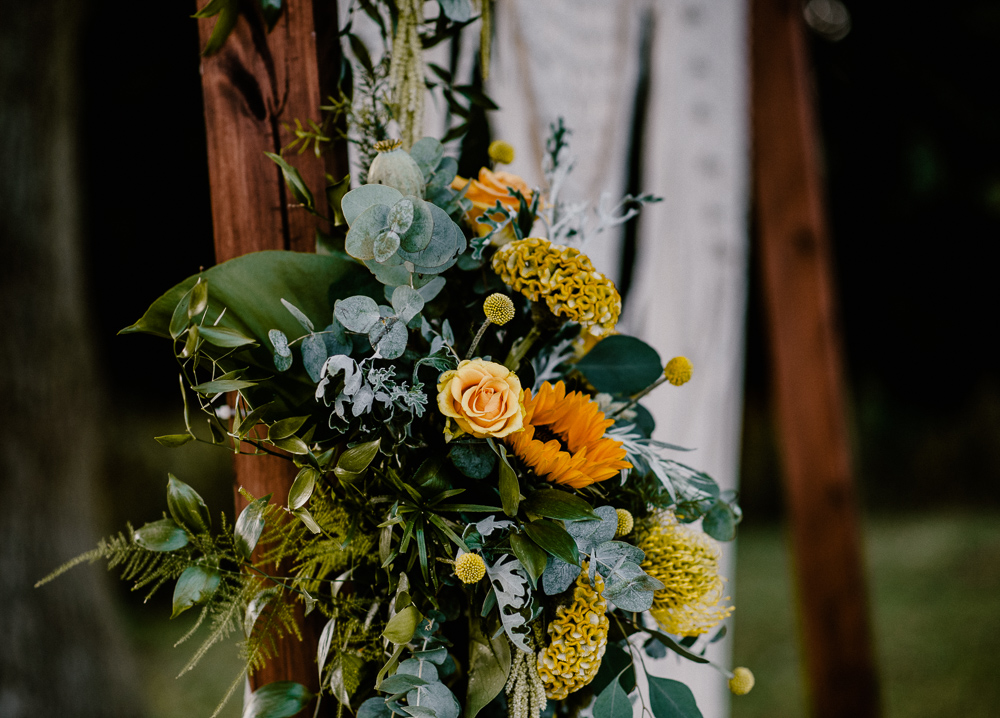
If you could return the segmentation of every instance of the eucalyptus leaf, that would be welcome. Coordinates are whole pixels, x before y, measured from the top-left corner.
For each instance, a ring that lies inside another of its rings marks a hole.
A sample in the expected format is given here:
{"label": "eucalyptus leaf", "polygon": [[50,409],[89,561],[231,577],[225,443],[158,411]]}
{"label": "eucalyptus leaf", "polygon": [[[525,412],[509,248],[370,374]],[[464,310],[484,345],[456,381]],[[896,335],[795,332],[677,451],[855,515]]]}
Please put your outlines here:
{"label": "eucalyptus leaf", "polygon": [[612,681],[597,697],[593,706],[593,718],[632,718],[632,707],[627,694],[623,689],[618,681]]}
{"label": "eucalyptus leaf", "polygon": [[736,536],[737,517],[727,502],[719,500],[703,517],[702,526],[704,532],[713,538],[720,541],[732,541]]}
{"label": "eucalyptus leaf", "polygon": [[629,561],[625,561],[609,572],[605,579],[605,587],[601,595],[623,610],[630,612],[641,612],[649,610],[652,606],[655,590],[663,589],[663,583],[645,573],[639,565]]}
{"label": "eucalyptus leaf", "polygon": [[435,682],[417,688],[407,693],[407,703],[411,706],[427,707],[433,710],[437,718],[458,718],[461,711],[461,707],[456,697],[447,686],[440,682]]}
{"label": "eucalyptus leaf", "polygon": [[576,363],[575,368],[582,373],[598,391],[614,394],[631,395],[643,390],[662,376],[663,366],[657,351],[637,338],[625,335],[612,335],[603,339],[580,360]]}
{"label": "eucalyptus leaf", "polygon": [[369,340],[372,347],[377,350],[382,358],[390,360],[400,357],[405,352],[408,339],[406,324],[390,316],[389,320],[377,322],[369,333]]}
{"label": "eucalyptus leaf", "polygon": [[199,565],[187,567],[180,575],[175,586],[172,602],[172,613],[171,618],[175,618],[190,607],[208,600],[215,592],[221,580],[221,576],[218,570]]}
{"label": "eucalyptus leaf", "polygon": [[390,230],[399,235],[406,233],[412,224],[414,219],[415,209],[415,203],[409,198],[404,196],[404,198],[395,203],[390,209],[387,215],[386,221]]}
{"label": "eucalyptus leaf", "polygon": [[444,153],[443,145],[436,139],[431,137],[424,137],[413,144],[409,151],[410,156],[414,159],[424,176],[425,182],[429,180],[443,157]]}
{"label": "eucalyptus leaf", "polygon": [[423,250],[430,244],[433,235],[434,217],[428,203],[416,197],[410,196],[401,201],[409,201],[414,211],[410,222],[405,230],[400,231],[401,248],[407,252],[419,252]]}
{"label": "eucalyptus leaf", "polygon": [[303,360],[303,364],[310,378],[313,382],[318,383],[322,378],[322,368],[329,356],[327,344],[324,336],[316,334],[312,334],[303,339],[301,348]]}
{"label": "eucalyptus leaf", "polygon": [[684,683],[647,674],[649,697],[652,712],[655,718],[702,718],[702,714],[690,689]]}
{"label": "eucalyptus leaf", "polygon": [[177,523],[194,533],[206,533],[210,530],[211,524],[209,509],[200,495],[189,485],[178,479],[172,473],[168,473],[167,498],[167,504],[170,514]]}
{"label": "eucalyptus leaf", "polygon": [[368,333],[379,319],[379,313],[378,304],[368,296],[358,295],[336,302],[334,309],[334,314],[342,326],[349,331],[360,333]]}
{"label": "eucalyptus leaf", "polygon": [[171,519],[164,519],[148,523],[133,533],[134,542],[147,550],[160,552],[177,550],[187,545],[189,540],[188,536],[184,529]]}
{"label": "eucalyptus leaf", "polygon": [[362,703],[357,712],[357,718],[389,718],[394,714],[388,707],[384,698],[375,697],[368,699]]}
{"label": "eucalyptus leaf", "polygon": [[266,684],[260,687],[249,696],[244,704],[242,718],[291,718],[304,709],[315,696],[304,685],[289,681],[279,681]]}
{"label": "eucalyptus leaf", "polygon": [[353,225],[358,217],[365,211],[373,206],[380,205],[386,206],[386,213],[388,213],[388,208],[403,198],[402,194],[394,188],[385,185],[375,184],[367,184],[358,187],[346,193],[341,201],[341,208],[343,212],[344,218],[348,225]]}
{"label": "eucalyptus leaf", "polygon": [[418,288],[418,291],[425,302],[430,302],[437,296],[446,284],[446,280],[442,277],[434,277]]}
{"label": "eucalyptus leaf", "polygon": [[395,254],[400,245],[400,238],[397,232],[390,229],[386,229],[378,234],[375,238],[372,246],[373,252],[373,257],[376,262],[383,263],[388,262]]}
{"label": "eucalyptus leaf", "polygon": [[282,297],[280,300],[282,304],[296,319],[307,332],[314,332],[315,330],[314,326],[310,319],[298,308],[293,304]]}
{"label": "eucalyptus leaf", "polygon": [[272,494],[268,495],[254,500],[243,509],[237,519],[234,529],[234,537],[237,550],[245,559],[250,559],[251,555],[259,540],[265,524],[264,512]]}
{"label": "eucalyptus leaf", "polygon": [[376,259],[375,245],[380,236],[388,230],[387,221],[389,210],[385,205],[377,204],[365,210],[352,224],[345,239],[345,251],[351,256],[361,260],[369,260]]}
{"label": "eucalyptus leaf", "polygon": [[365,260],[364,264],[370,270],[377,280],[383,284],[393,286],[407,285],[410,281],[412,273],[405,265],[391,266],[387,264],[381,264],[373,260]]}
{"label": "eucalyptus leaf", "polygon": [[407,323],[414,317],[421,312],[424,306],[424,298],[418,291],[406,286],[399,286],[393,292],[391,301],[394,312],[401,322]]}
{"label": "eucalyptus leaf", "polygon": [[385,679],[377,686],[378,690],[386,693],[393,694],[403,693],[420,686],[426,685],[428,682],[421,678],[407,674],[400,674],[398,673]]}
{"label": "eucalyptus leaf", "polygon": [[556,595],[565,591],[576,581],[582,571],[580,564],[571,564],[554,557],[550,556],[541,580],[542,590],[547,595]]}
{"label": "eucalyptus leaf", "polygon": [[449,453],[449,457],[454,465],[465,475],[474,479],[484,479],[492,473],[497,463],[497,457],[485,442],[469,442],[467,443],[452,443]]}
{"label": "eucalyptus leaf", "polygon": [[566,527],[567,532],[574,538],[581,553],[589,554],[598,545],[610,540],[614,537],[617,527],[617,514],[614,508],[607,506],[601,506],[594,510],[597,519],[567,522]]}

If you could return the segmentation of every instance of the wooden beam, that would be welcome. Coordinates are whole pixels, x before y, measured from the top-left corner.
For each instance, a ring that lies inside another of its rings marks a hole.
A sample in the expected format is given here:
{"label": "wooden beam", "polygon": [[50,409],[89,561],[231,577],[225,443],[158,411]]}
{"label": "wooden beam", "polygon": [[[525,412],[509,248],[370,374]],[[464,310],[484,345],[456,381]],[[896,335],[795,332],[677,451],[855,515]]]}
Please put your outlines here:
{"label": "wooden beam", "polygon": [[752,0],[752,89],[755,202],[760,242],[760,264],[772,353],[774,389],[788,509],[792,532],[812,715],[816,718],[871,718],[880,714],[877,674],[873,652],[844,402],[843,366],[818,149],[818,127],[811,93],[808,54],[802,26],[801,3],[797,0]]}
{"label": "wooden beam", "polygon": [[[295,137],[284,128],[285,123],[294,126],[294,119],[320,121],[320,84],[312,0],[286,0],[281,18],[272,31],[267,33],[257,1],[239,0],[240,16],[231,35],[217,55],[202,59],[202,76],[216,256],[218,263],[253,251],[276,249],[313,252],[318,219],[293,203],[279,169],[264,153],[277,153]],[[314,691],[319,690],[315,659],[318,632],[312,616],[307,622],[300,612],[304,641],[289,636],[278,643],[278,657],[250,678],[253,688],[277,680],[298,681]],[[297,470],[290,461],[269,457],[235,457],[236,487],[242,486],[255,497],[272,494],[276,503],[284,502]],[[317,206],[325,206],[324,189],[326,185],[323,161],[310,152],[287,158],[299,171],[317,199]],[[199,20],[199,34],[204,47],[217,18]],[[247,504],[237,492],[236,507],[237,513]],[[327,701],[323,707],[332,711],[335,701]],[[336,23],[335,9],[325,17]],[[199,8],[208,0],[198,0]]]}

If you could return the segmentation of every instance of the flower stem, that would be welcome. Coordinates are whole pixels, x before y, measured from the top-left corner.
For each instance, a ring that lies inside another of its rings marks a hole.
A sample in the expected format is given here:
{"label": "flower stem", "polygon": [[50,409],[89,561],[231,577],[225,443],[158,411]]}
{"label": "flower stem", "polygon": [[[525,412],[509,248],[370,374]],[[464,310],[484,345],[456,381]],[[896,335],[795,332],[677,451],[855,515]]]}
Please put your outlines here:
{"label": "flower stem", "polygon": [[542,333],[538,326],[534,325],[528,335],[517,341],[511,349],[503,365],[512,372],[516,372],[519,367],[521,362],[536,341],[541,337]]}
{"label": "flower stem", "polygon": [[472,359],[474,352],[488,327],[493,323],[487,318],[481,326],[471,344],[465,359]]}

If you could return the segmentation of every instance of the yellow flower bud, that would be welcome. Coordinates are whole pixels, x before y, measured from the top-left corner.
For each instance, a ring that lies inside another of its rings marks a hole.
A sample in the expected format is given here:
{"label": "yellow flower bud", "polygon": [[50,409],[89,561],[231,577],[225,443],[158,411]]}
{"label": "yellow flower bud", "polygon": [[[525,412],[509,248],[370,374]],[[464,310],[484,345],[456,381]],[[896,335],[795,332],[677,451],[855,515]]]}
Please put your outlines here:
{"label": "yellow flower bud", "polygon": [[496,325],[501,326],[513,319],[514,315],[514,306],[512,300],[507,295],[500,293],[493,293],[484,300],[483,310],[489,321]]}
{"label": "yellow flower bud", "polygon": [[741,696],[749,693],[756,682],[752,673],[748,668],[743,667],[739,667],[734,670],[732,677],[728,681],[731,692],[735,695]]}
{"label": "yellow flower bud", "polygon": [[484,577],[486,572],[485,564],[483,560],[478,554],[472,553],[465,553],[458,558],[455,563],[454,573],[464,584],[471,584],[476,583]]}
{"label": "yellow flower bud", "polygon": [[616,536],[619,537],[625,536],[631,532],[634,526],[634,519],[630,512],[626,509],[616,508],[617,522]]}
{"label": "yellow flower bud", "polygon": [[664,370],[664,376],[670,383],[676,386],[681,386],[691,379],[693,368],[692,364],[686,357],[678,356],[670,360],[667,364]]}
{"label": "yellow flower bud", "polygon": [[507,142],[500,140],[495,140],[489,145],[488,152],[490,158],[495,162],[501,164],[510,164],[514,161],[515,153],[514,148]]}

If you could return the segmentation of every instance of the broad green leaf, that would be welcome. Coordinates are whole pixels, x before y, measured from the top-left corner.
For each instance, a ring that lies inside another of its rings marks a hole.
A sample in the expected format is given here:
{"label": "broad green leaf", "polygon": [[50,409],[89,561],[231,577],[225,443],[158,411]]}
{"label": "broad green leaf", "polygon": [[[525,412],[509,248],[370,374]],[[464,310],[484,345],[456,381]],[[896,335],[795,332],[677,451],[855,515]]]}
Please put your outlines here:
{"label": "broad green leaf", "polygon": [[240,554],[246,559],[250,558],[263,530],[265,523],[264,512],[272,494],[254,500],[241,511],[234,528],[234,535],[236,547]]}
{"label": "broad green leaf", "polygon": [[483,634],[478,617],[474,613],[470,618],[469,671],[467,694],[464,706],[464,718],[473,718],[500,693],[507,681],[511,663],[510,645],[505,636],[501,635],[491,639]]}
{"label": "broad green leaf", "polygon": [[147,550],[160,552],[177,550],[187,545],[189,539],[184,529],[171,519],[164,519],[148,523],[133,533],[133,541]]}
{"label": "broad green leaf", "polygon": [[[275,328],[288,336],[300,336],[302,327],[278,300],[283,297],[309,317],[330,317],[333,301],[353,295],[381,293],[381,287],[367,272],[359,271],[358,263],[343,253],[322,255],[281,251],[266,251],[244,255],[213,267],[180,283],[158,299],[135,324],[123,329],[121,333],[143,332],[170,338],[170,321],[176,306],[200,277],[211,286],[204,324],[229,327],[254,340],[257,346],[248,345],[236,358],[219,359],[225,372],[240,367],[256,367],[266,374],[273,374],[275,369],[268,331]],[[274,401],[270,414],[274,419],[314,411],[316,386],[303,367],[269,378],[266,388],[254,388],[244,393],[253,406]],[[232,349],[215,347],[206,343],[200,348],[201,353],[214,358],[225,357]],[[273,301],[262,301],[261,297],[273,297]],[[186,299],[182,315],[186,317]]]}
{"label": "broad green leaf", "polygon": [[199,565],[189,567],[182,572],[177,581],[173,595],[171,618],[175,618],[190,607],[207,600],[212,596],[218,587],[221,577],[218,570]]}
{"label": "broad green leaf", "polygon": [[297,417],[291,417],[277,421],[269,427],[268,434],[268,439],[273,441],[275,440],[286,439],[296,434],[308,420],[309,416],[301,416]]}
{"label": "broad green leaf", "polygon": [[203,499],[192,487],[176,478],[172,473],[168,473],[167,500],[168,510],[175,521],[180,525],[187,528],[193,533],[206,533],[210,530],[211,524],[210,514],[207,506]]}
{"label": "broad green leaf", "polygon": [[229,348],[243,346],[255,343],[254,339],[245,336],[238,331],[224,326],[216,327],[205,325],[199,326],[199,334],[204,340],[216,346]]}
{"label": "broad green leaf", "polygon": [[263,685],[251,694],[245,703],[242,714],[242,718],[292,718],[307,706],[314,696],[304,685],[289,681],[280,681]]}
{"label": "broad green leaf", "polygon": [[163,446],[169,448],[176,448],[185,444],[195,439],[193,435],[184,433],[186,434],[174,434],[155,437],[153,439]]}
{"label": "broad green leaf", "polygon": [[622,688],[618,681],[613,681],[598,695],[593,707],[593,718],[632,718],[632,707],[627,694]]}
{"label": "broad green leaf", "polygon": [[201,345],[201,341],[199,327],[195,325],[188,328],[186,340],[181,352],[181,358],[188,358],[193,356]]}
{"label": "broad green leaf", "polygon": [[533,585],[537,586],[537,582],[545,570],[548,557],[547,553],[525,534],[512,534],[509,539],[515,555],[527,572]]}
{"label": "broad green leaf", "polygon": [[559,489],[543,489],[534,492],[526,499],[522,508],[526,511],[547,518],[572,521],[597,518],[595,512],[588,502],[579,496]]}
{"label": "broad green leaf", "polygon": [[[525,533],[539,546],[550,554],[570,564],[579,565],[580,559],[575,540],[562,526],[555,522],[545,519],[540,519],[523,525]],[[544,563],[541,568],[544,572]]]}
{"label": "broad green leaf", "polygon": [[620,685],[626,694],[630,693],[636,686],[636,673],[631,654],[620,646],[617,642],[609,641],[598,671],[590,685],[595,694],[600,694],[613,681],[617,678]]}
{"label": "broad green leaf", "polygon": [[625,335],[611,335],[601,341],[574,366],[578,369],[598,391],[606,393],[631,395],[643,390],[662,376],[663,366],[657,351],[637,338]]}
{"label": "broad green leaf", "polygon": [[316,481],[319,475],[317,471],[311,467],[304,467],[298,473],[289,490],[288,497],[288,505],[289,509],[294,510],[301,508],[307,503],[313,492],[315,487]]}
{"label": "broad green leaf", "polygon": [[698,708],[694,697],[690,689],[684,684],[674,680],[652,676],[647,673],[647,678],[649,689],[649,698],[653,715],[657,718],[702,718],[702,714]]}
{"label": "broad green leaf", "polygon": [[233,391],[241,390],[247,388],[257,386],[256,382],[241,380],[218,380],[201,383],[192,387],[193,390],[203,395],[211,395]]}
{"label": "broad green leaf", "polygon": [[287,185],[292,192],[295,199],[298,203],[304,205],[309,211],[314,211],[315,207],[314,202],[314,197],[297,169],[293,167],[279,155],[272,153],[265,152],[264,154],[277,164],[280,168]]}

